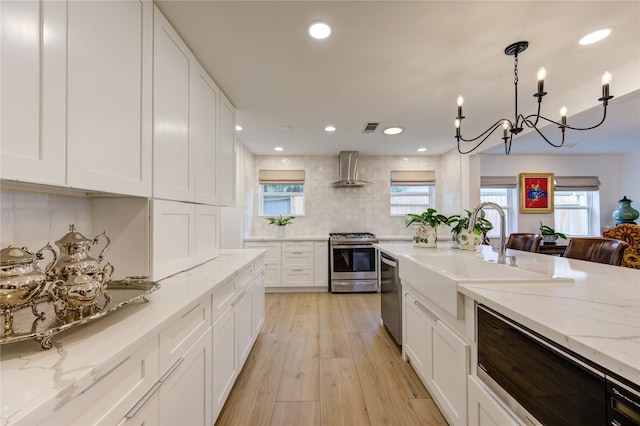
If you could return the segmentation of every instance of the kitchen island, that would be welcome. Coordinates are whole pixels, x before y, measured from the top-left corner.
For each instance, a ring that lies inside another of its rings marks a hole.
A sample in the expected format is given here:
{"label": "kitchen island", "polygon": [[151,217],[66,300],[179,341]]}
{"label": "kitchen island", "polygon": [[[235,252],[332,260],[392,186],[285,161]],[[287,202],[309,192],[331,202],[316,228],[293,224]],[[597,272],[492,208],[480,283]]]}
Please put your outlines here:
{"label": "kitchen island", "polygon": [[[162,287],[148,296],[149,302],[132,304],[85,325],[65,331],[53,337],[54,348],[43,351],[35,340],[2,345],[0,378],[1,424],[118,424],[123,418],[127,421],[140,420],[141,414],[151,424],[171,424],[174,419],[182,417],[180,421],[212,424],[257,336],[264,317],[264,289],[262,285],[264,250],[222,250],[217,258],[191,269],[159,281]],[[184,400],[194,405],[180,410],[174,408]],[[219,367],[228,365],[230,369],[220,371]]]}
{"label": "kitchen island", "polygon": [[[400,276],[409,292],[424,298],[424,304],[450,328],[452,338],[457,338],[467,355],[459,364],[468,369],[463,375],[475,373],[475,304],[482,304],[594,363],[616,376],[636,385],[640,384],[640,271],[632,269],[507,249],[507,256],[517,256],[518,272],[522,274],[530,272],[548,279],[515,282],[483,280],[475,281],[471,279],[457,283],[456,290],[462,306],[459,312],[433,302],[439,297],[438,293],[431,293],[424,287],[419,275],[407,276],[407,270],[422,270],[426,278],[429,265],[435,265],[454,255],[469,259],[469,263],[478,260],[496,262],[497,256],[489,246],[482,246],[476,253],[451,248],[451,243],[445,242],[432,249],[414,247],[410,244],[377,244],[377,248],[399,260]],[[450,422],[456,424],[468,424],[461,405],[448,409],[451,397],[432,395]],[[418,371],[420,366],[410,344],[403,346],[403,354]],[[439,393],[440,386],[430,386],[429,372],[425,369],[423,380],[432,393],[434,389]],[[457,390],[466,394],[466,388]],[[507,268],[503,264],[493,266]]]}

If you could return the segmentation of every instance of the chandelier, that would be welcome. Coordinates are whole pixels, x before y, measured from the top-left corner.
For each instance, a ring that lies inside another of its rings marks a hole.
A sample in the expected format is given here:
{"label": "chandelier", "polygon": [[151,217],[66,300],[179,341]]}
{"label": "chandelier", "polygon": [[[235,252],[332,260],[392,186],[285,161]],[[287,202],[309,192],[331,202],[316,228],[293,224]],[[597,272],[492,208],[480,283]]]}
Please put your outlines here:
{"label": "chandelier", "polygon": [[[544,67],[540,68],[537,75],[538,82],[537,93],[533,94],[538,104],[537,113],[525,116],[518,113],[518,55],[527,49],[528,41],[519,41],[506,47],[504,53],[509,56],[514,56],[515,117],[513,121],[505,118],[500,119],[477,137],[470,139],[465,139],[461,134],[462,120],[465,118],[462,113],[463,98],[461,94],[457,100],[457,110],[458,114],[455,121],[457,146],[460,154],[467,154],[475,150],[495,132],[498,128],[502,127],[505,150],[506,156],[510,153],[513,137],[524,130],[524,126],[534,129],[549,145],[558,148],[563,146],[565,139],[565,130],[591,130],[603,124],[606,118],[608,101],[614,97],[609,94],[609,84],[611,80],[611,73],[605,72],[602,77],[602,97],[598,99],[602,103],[603,109],[602,119],[598,124],[583,128],[575,127],[567,125],[567,109],[563,106],[560,111],[562,121],[558,122],[540,115],[542,99],[548,93],[544,91],[544,80],[546,76],[546,71]],[[538,128],[542,121],[557,125],[561,132],[561,143],[555,143],[549,140]],[[465,143],[469,143],[473,146],[469,149],[462,149]]]}

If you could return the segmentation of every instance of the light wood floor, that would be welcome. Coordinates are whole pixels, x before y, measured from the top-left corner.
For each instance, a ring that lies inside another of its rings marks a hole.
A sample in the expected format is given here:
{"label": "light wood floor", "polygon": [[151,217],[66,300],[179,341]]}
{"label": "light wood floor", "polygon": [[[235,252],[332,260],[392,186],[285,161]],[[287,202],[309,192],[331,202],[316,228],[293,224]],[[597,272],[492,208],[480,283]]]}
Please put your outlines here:
{"label": "light wood floor", "polygon": [[295,426],[318,425],[334,426],[387,425],[447,425],[445,420],[410,365],[402,360],[400,351],[391,337],[380,323],[380,294],[365,294],[297,293],[293,294],[267,294],[264,327],[217,421],[216,425],[288,425]]}

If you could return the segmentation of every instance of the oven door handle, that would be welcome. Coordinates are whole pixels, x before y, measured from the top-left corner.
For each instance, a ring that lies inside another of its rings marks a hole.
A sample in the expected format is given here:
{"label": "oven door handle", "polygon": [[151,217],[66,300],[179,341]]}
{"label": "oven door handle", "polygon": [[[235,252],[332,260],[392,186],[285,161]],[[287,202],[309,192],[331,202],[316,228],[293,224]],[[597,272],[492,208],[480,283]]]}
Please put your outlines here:
{"label": "oven door handle", "polygon": [[373,245],[371,244],[367,244],[369,245],[331,245],[331,248],[334,249],[352,249],[369,248],[374,249]]}

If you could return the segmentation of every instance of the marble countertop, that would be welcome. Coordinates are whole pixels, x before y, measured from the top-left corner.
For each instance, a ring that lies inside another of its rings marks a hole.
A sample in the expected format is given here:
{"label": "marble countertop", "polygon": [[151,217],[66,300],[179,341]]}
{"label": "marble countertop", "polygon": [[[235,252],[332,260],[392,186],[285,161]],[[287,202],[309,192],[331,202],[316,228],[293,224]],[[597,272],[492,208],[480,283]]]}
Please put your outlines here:
{"label": "marble countertop", "polygon": [[[541,334],[562,346],[579,354],[614,373],[640,385],[640,270],[507,249],[507,255],[515,255],[518,260],[518,268],[544,274],[573,278],[573,283],[552,284],[532,283],[511,284],[467,283],[458,285],[459,292],[503,314],[517,322]],[[440,243],[437,248],[418,248],[410,244],[376,244],[377,248],[395,257],[402,257],[412,261],[411,256],[416,253],[429,254],[455,253],[495,261],[498,257],[489,246],[483,246],[476,253],[451,248],[451,243]]]}
{"label": "marble countertop", "polygon": [[93,384],[101,372],[113,367],[111,363],[134,350],[144,341],[154,336],[162,328],[197,300],[211,292],[214,287],[224,281],[240,269],[252,263],[265,250],[259,249],[221,250],[219,257],[189,270],[161,280],[161,288],[148,296],[149,303],[134,303],[90,323],[63,332],[54,336],[53,340],[55,347],[49,350],[41,350],[39,342],[32,340],[2,345],[0,369],[0,397],[1,401],[0,424],[14,423],[18,419],[36,411],[51,412],[52,408],[76,396]]}
{"label": "marble countertop", "polygon": [[[245,237],[244,240],[246,242],[256,242],[279,241],[328,241],[329,237],[327,233],[327,235],[317,236],[287,236],[283,237],[267,236],[255,236]],[[412,241],[413,236],[406,235],[388,236],[384,236],[376,235],[379,241]]]}

